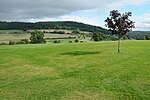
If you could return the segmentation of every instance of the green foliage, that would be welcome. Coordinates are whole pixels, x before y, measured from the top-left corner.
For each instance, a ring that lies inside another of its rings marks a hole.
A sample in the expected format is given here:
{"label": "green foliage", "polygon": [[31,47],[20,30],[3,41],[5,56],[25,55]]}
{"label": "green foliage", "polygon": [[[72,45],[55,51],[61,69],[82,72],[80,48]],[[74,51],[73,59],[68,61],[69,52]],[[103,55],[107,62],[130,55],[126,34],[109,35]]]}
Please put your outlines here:
{"label": "green foliage", "polygon": [[78,30],[73,30],[72,33],[75,34],[80,34],[80,31]]}
{"label": "green foliage", "polygon": [[92,38],[94,41],[100,41],[105,40],[105,35],[102,33],[94,32]]}
{"label": "green foliage", "polygon": [[22,39],[20,40],[26,43],[24,44],[29,44],[30,43],[28,39]]}
{"label": "green foliage", "polygon": [[128,38],[130,39],[143,40],[145,40],[145,36],[148,35],[150,36],[150,31],[131,31],[130,33],[129,31]]}
{"label": "green foliage", "polygon": [[9,44],[10,45],[14,45],[16,43],[13,41],[9,41],[8,45]]}
{"label": "green foliage", "polygon": [[24,41],[17,41],[19,42],[15,42],[15,44],[26,44],[26,42]]}
{"label": "green foliage", "polygon": [[118,37],[115,35],[105,35],[105,40],[108,41],[114,41],[118,40]]}
{"label": "green foliage", "polygon": [[50,33],[57,34],[65,34],[65,31],[58,31],[56,30]]}
{"label": "green foliage", "polygon": [[76,38],[74,42],[76,42],[76,43],[80,41],[77,39]]}
{"label": "green foliage", "polygon": [[56,22],[38,22],[34,23],[22,22],[0,22],[0,30],[15,30],[13,29],[25,30],[23,29],[28,30],[43,29],[61,29],[70,30],[79,29],[81,31],[96,32],[101,32],[106,34],[110,34],[110,31],[107,30],[102,28],[103,27],[99,27],[85,24],[76,22],[68,21],[60,21]]}
{"label": "green foliage", "polygon": [[125,35],[123,35],[122,38],[123,40],[127,40],[129,38]]}
{"label": "green foliage", "polygon": [[145,38],[145,40],[150,40],[150,35],[146,35]]}
{"label": "green foliage", "polygon": [[69,41],[69,43],[72,43],[72,41]]}
{"label": "green foliage", "polygon": [[7,45],[7,43],[3,42],[1,43],[0,44],[1,45]]}
{"label": "green foliage", "polygon": [[9,41],[8,45],[9,43],[9,45],[22,44],[29,44],[29,43],[28,39],[23,39],[20,41],[15,42],[13,41]]}
{"label": "green foliage", "polygon": [[44,38],[44,33],[39,31],[33,31],[35,32],[31,32],[31,36],[30,39],[32,44],[46,43],[45,39]]}
{"label": "green foliage", "polygon": [[54,40],[53,43],[61,43],[61,41],[59,40]]}

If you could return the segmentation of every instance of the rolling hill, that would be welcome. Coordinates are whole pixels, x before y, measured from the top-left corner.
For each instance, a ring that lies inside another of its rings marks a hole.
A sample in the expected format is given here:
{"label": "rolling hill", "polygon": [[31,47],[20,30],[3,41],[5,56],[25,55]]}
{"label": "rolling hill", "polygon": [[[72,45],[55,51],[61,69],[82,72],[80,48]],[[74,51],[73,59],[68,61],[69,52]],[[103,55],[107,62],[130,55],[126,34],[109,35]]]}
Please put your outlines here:
{"label": "rolling hill", "polygon": [[80,31],[95,32],[101,32],[105,34],[110,34],[110,32],[108,30],[98,26],[95,26],[82,23],[70,21],[53,21],[49,22],[38,22],[34,23],[26,22],[0,22],[0,30],[24,30],[39,29],[57,29],[72,30],[79,29]]}

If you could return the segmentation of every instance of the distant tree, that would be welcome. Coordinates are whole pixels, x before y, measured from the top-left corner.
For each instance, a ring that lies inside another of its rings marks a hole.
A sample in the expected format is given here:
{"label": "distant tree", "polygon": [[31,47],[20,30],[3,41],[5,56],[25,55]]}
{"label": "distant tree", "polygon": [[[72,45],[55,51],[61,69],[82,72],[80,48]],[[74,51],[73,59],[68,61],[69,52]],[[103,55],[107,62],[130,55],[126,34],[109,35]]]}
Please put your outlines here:
{"label": "distant tree", "polygon": [[129,17],[133,14],[130,12],[126,12],[122,14],[117,11],[119,10],[114,10],[110,11],[110,19],[108,16],[106,20],[105,19],[106,24],[106,28],[107,26],[112,33],[113,34],[117,34],[118,36],[118,52],[120,52],[120,41],[122,37],[122,36],[127,35],[128,32],[133,28],[134,28],[134,22],[130,20],[129,21]]}
{"label": "distant tree", "polygon": [[45,39],[44,38],[44,33],[39,31],[33,31],[35,32],[31,32],[31,36],[30,39],[32,44],[46,43]]}
{"label": "distant tree", "polygon": [[123,35],[122,39],[125,40],[127,40],[129,38],[125,35]]}
{"label": "distant tree", "polygon": [[86,38],[86,34],[84,33],[80,33],[80,38],[81,36],[84,40]]}
{"label": "distant tree", "polygon": [[7,44],[12,45],[14,45],[16,43],[12,41],[8,41],[10,42]]}
{"label": "distant tree", "polygon": [[92,38],[92,40],[97,41],[101,41],[105,39],[105,38],[104,34],[98,32],[94,32]]}
{"label": "distant tree", "polygon": [[78,30],[73,30],[72,33],[75,34],[80,34],[80,31]]}
{"label": "distant tree", "polygon": [[150,36],[149,35],[145,35],[145,40],[150,40]]}
{"label": "distant tree", "polygon": [[54,40],[53,43],[61,43],[61,41],[59,40]]}
{"label": "distant tree", "polygon": [[29,40],[27,39],[21,39],[21,41],[23,41],[27,44],[29,44]]}
{"label": "distant tree", "polygon": [[75,39],[75,42],[79,42],[79,40],[77,39]]}

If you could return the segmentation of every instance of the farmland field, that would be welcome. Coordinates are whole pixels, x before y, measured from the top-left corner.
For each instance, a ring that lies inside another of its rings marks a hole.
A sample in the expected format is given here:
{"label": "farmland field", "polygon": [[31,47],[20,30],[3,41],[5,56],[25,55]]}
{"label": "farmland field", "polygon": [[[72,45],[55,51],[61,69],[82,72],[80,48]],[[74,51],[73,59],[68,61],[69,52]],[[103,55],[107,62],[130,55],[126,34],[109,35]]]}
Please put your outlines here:
{"label": "farmland field", "polygon": [[121,53],[117,53],[117,42],[110,42],[101,42],[79,43],[57,44],[21,45],[6,45],[0,46],[0,100],[118,100],[116,99],[125,100],[150,100],[150,41],[121,41]]}
{"label": "farmland field", "polygon": [[[8,43],[10,41],[18,41],[22,39],[30,39],[30,35],[31,37],[30,33],[25,32],[21,30],[0,30],[0,43],[5,42],[3,43]],[[65,34],[57,34],[45,33],[44,36],[45,34],[45,38],[62,38],[71,37],[75,37],[75,35]],[[53,32],[55,30],[37,30],[40,31],[49,31]],[[72,32],[67,30],[64,32],[68,33],[66,32]],[[35,31],[33,30],[28,30],[31,31]],[[62,31],[64,31],[63,29]]]}

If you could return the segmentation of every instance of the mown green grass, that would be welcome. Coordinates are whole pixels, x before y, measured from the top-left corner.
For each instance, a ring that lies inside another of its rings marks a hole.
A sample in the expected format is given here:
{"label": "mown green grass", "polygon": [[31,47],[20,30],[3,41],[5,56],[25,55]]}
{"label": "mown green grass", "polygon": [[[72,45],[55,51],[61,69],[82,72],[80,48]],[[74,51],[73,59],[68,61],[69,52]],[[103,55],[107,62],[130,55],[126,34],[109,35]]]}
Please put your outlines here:
{"label": "mown green grass", "polygon": [[150,100],[150,41],[121,41],[121,53],[117,53],[117,42],[108,42],[86,43],[57,44],[33,45],[16,45],[10,46],[8,45],[4,46],[0,46],[0,99],[3,100],[107,100],[111,99],[115,100],[119,99],[124,100]]}

